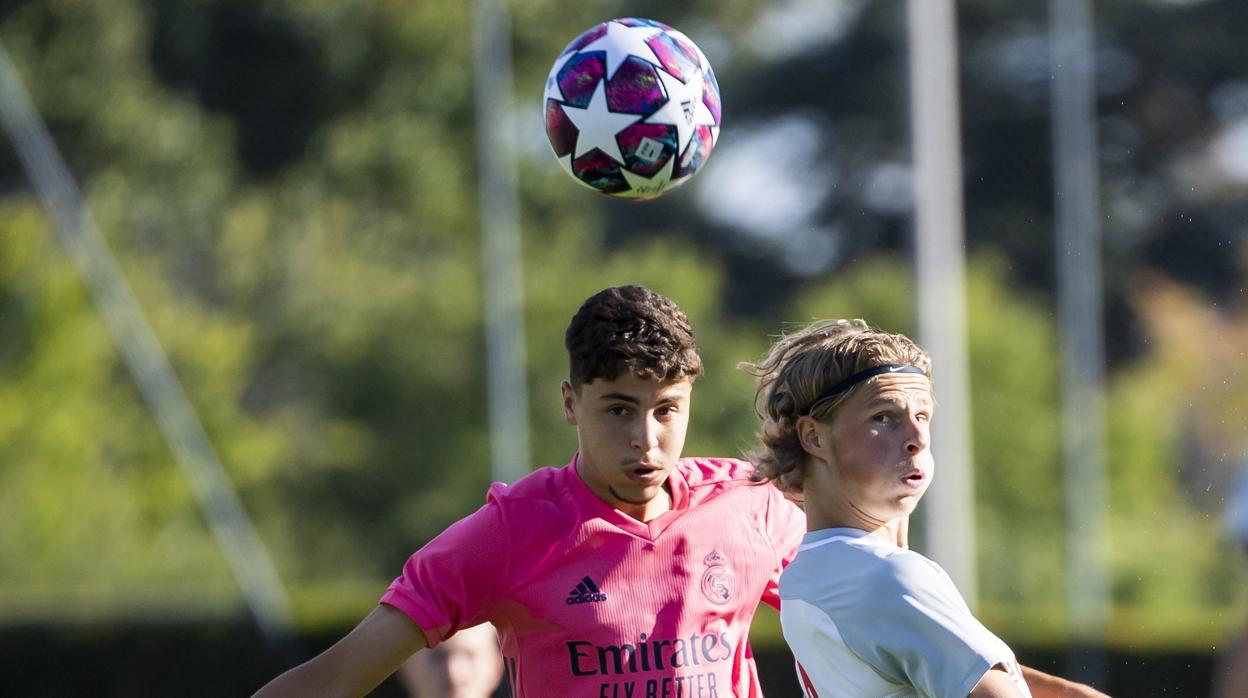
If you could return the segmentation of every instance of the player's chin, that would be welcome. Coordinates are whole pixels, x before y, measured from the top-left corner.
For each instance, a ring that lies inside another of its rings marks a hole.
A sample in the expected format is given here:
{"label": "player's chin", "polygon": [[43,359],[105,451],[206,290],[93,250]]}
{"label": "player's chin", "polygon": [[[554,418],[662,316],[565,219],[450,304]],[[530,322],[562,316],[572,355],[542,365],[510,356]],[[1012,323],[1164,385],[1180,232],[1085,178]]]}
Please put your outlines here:
{"label": "player's chin", "polygon": [[899,518],[906,517],[912,514],[916,508],[923,494],[905,494],[900,496],[892,502],[892,507],[895,518]]}

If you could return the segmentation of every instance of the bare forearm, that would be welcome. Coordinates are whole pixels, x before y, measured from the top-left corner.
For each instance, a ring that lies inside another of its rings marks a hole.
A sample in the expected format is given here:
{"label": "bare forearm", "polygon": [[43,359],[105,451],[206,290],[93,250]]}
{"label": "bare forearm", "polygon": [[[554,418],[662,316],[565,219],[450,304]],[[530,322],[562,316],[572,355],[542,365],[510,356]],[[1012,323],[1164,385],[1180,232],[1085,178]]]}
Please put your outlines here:
{"label": "bare forearm", "polygon": [[1107,694],[1103,693],[1088,685],[1071,681],[1036,670],[1023,665],[1022,670],[1024,678],[1034,698],[1110,698]]}
{"label": "bare forearm", "polygon": [[357,697],[366,695],[384,680],[411,654],[428,646],[423,633],[404,613],[381,604],[344,638],[320,655],[282,674],[257,692],[253,698],[273,698],[313,696],[321,698]]}
{"label": "bare forearm", "polygon": [[291,669],[272,680],[253,696],[253,698],[278,698],[315,695],[320,696],[328,696],[333,695],[332,678],[328,673],[319,671],[312,661]]}
{"label": "bare forearm", "polygon": [[359,698],[366,695],[380,684],[391,673],[392,668],[383,666],[370,669],[366,666],[342,667],[336,664],[334,655],[323,654],[283,673],[261,689],[252,698],[298,698],[305,697],[328,698]]}

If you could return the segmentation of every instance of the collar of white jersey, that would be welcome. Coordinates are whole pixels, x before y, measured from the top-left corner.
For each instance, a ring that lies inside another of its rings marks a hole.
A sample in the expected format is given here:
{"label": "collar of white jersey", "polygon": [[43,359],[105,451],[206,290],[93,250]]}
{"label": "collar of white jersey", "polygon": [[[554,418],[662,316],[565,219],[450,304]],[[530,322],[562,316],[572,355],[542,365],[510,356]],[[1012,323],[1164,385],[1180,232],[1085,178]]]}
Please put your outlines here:
{"label": "collar of white jersey", "polygon": [[844,527],[842,528],[828,528],[807,532],[804,536],[798,550],[800,552],[821,547],[836,542],[854,542],[885,547],[896,547],[864,530]]}

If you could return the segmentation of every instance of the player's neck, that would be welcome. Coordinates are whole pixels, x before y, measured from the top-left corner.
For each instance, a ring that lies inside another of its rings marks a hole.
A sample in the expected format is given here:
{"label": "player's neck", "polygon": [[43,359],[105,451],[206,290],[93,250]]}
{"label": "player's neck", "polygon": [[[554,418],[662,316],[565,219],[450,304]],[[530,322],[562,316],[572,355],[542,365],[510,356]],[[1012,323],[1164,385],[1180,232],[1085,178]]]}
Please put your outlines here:
{"label": "player's neck", "polygon": [[645,503],[632,503],[618,500],[612,503],[615,508],[630,517],[646,524],[672,509],[672,497],[670,493],[670,483],[665,483],[656,496]]}
{"label": "player's neck", "polygon": [[901,525],[903,520],[898,519],[889,522],[884,525],[869,532],[872,536],[891,544],[903,548],[908,547],[908,542],[905,528]]}
{"label": "player's neck", "polygon": [[908,546],[908,516],[886,521],[882,521],[869,516],[851,504],[835,496],[813,496],[809,488],[805,493],[805,509],[808,531],[815,531],[833,528],[848,528],[864,531],[876,537],[903,548]]}
{"label": "player's neck", "polygon": [[872,537],[901,548],[908,548],[908,535],[902,520],[895,520],[876,527],[871,527],[857,523],[853,524],[847,523],[834,523],[823,526],[808,522],[808,531],[814,531],[826,529],[843,528],[864,531]]}

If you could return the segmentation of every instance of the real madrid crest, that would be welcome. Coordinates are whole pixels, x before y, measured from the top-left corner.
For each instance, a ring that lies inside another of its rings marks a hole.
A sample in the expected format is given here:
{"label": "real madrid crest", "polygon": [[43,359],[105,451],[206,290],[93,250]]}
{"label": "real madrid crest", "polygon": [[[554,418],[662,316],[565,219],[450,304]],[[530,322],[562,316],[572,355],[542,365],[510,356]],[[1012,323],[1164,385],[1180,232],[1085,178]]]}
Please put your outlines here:
{"label": "real madrid crest", "polygon": [[728,564],[727,559],[716,550],[713,550],[703,558],[707,568],[702,576],[701,583],[701,589],[704,595],[713,603],[720,605],[727,603],[732,597],[735,591],[736,583],[735,576]]}

